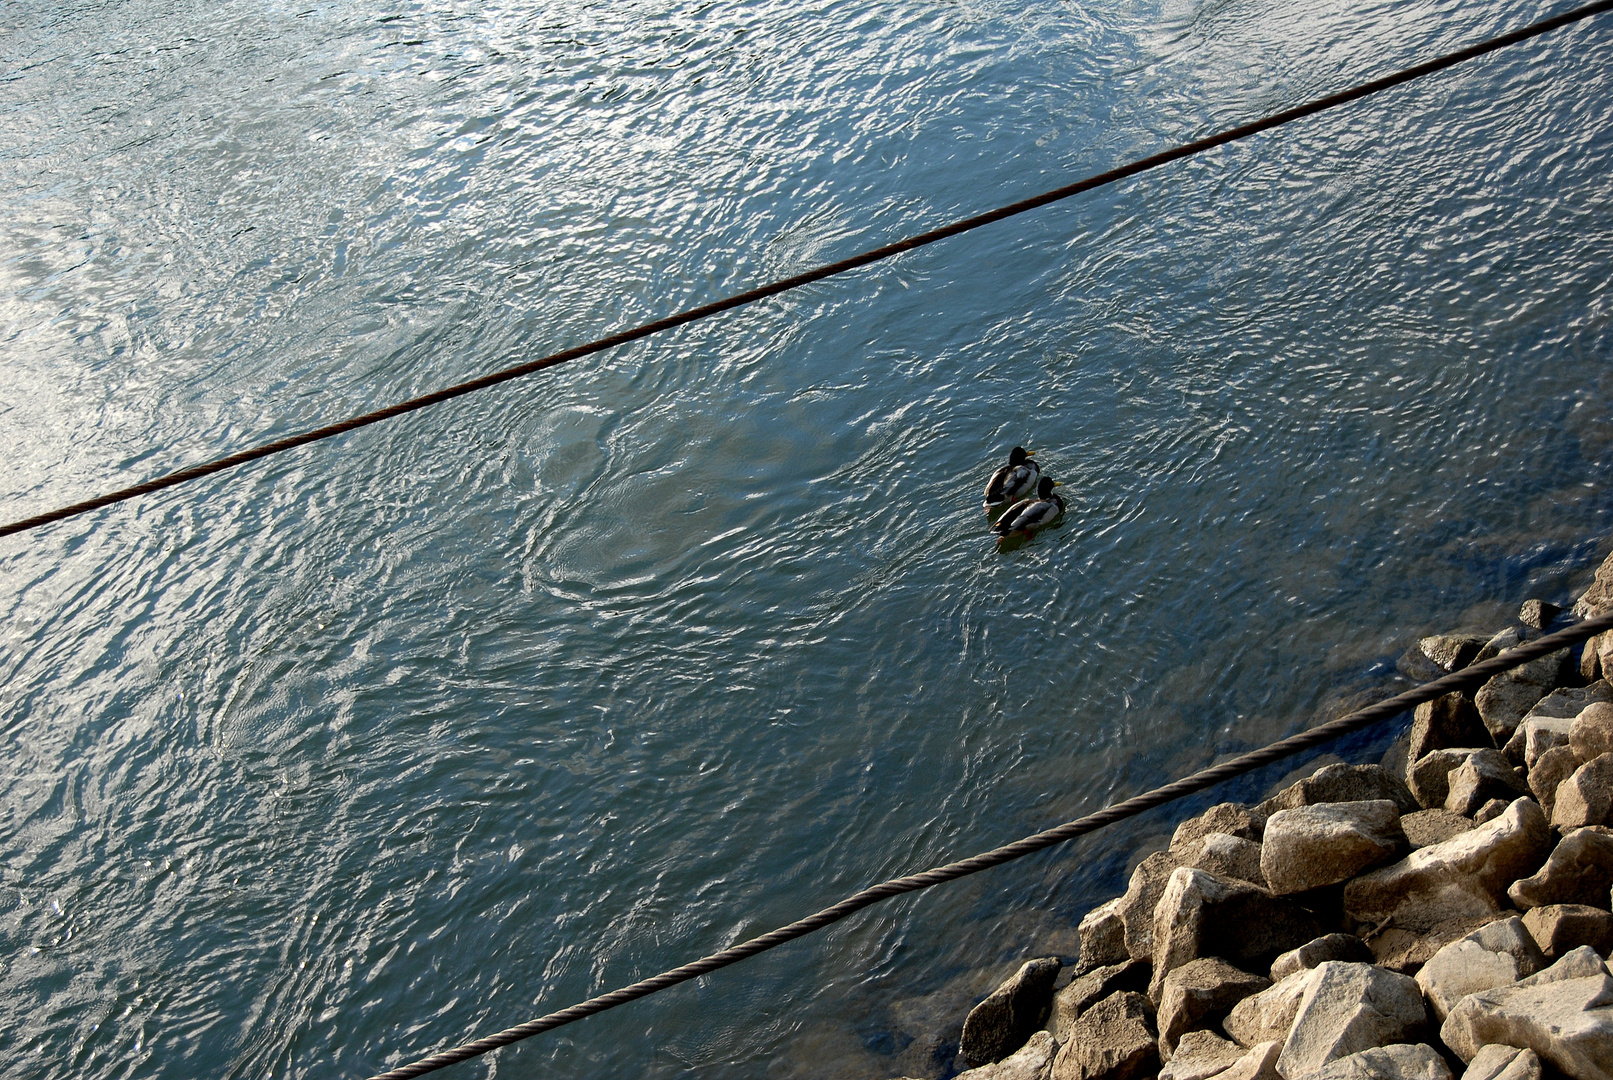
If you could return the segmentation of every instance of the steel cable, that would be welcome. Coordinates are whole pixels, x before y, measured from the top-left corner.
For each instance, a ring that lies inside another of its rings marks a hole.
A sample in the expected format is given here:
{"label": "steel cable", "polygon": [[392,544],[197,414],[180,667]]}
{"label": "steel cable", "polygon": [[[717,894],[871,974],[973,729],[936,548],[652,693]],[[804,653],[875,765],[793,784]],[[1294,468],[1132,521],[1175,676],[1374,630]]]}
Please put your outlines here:
{"label": "steel cable", "polygon": [[805,918],[703,958],[505,1030],[426,1057],[375,1076],[369,1080],[407,1080],[616,1007],[730,965],[822,929],[880,901],[962,878],[1010,862],[1149,810],[1401,714],[1419,704],[1454,692],[1475,689],[1493,676],[1613,628],[1612,611],[1516,647],[1501,654],[1309,730],[1115,804],[1097,812],[963,860],[875,885]]}
{"label": "steel cable", "polygon": [[1613,9],[1613,0],[1597,1],[1353,88],[1173,148],[1059,188],[798,274],[537,359],[335,423],[274,441],[84,501],[1,525],[0,537],[22,532],[193,480],[428,407],[776,295],[1027,212],[1391,88]]}

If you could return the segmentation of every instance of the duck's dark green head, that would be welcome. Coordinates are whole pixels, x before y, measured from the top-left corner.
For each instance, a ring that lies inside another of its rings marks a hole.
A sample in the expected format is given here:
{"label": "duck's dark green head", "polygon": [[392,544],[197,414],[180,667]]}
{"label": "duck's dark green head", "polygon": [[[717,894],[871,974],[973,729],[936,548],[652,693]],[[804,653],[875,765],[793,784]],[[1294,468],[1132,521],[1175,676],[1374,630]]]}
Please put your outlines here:
{"label": "duck's dark green head", "polygon": [[1043,476],[1038,486],[1038,498],[1045,500],[1051,497],[1054,487],[1063,486],[1061,482],[1055,482],[1051,477]]}
{"label": "duck's dark green head", "polygon": [[1016,467],[1025,463],[1028,458],[1035,452],[1026,451],[1022,446],[1017,446],[1012,449],[1009,459],[1009,465]]}

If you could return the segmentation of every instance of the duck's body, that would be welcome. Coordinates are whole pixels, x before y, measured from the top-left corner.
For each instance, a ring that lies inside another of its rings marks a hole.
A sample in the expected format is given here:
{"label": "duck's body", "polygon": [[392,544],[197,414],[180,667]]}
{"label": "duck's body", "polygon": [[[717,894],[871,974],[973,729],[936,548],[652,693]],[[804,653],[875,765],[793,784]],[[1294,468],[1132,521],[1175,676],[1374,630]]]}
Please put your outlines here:
{"label": "duck's body", "polygon": [[1039,529],[1053,523],[1065,512],[1066,504],[1062,496],[1053,493],[1053,488],[1061,485],[1048,477],[1042,477],[1039,483],[1036,497],[1021,499],[1008,508],[992,527],[992,531],[1001,537],[1016,533],[1030,535]]}
{"label": "duck's body", "polygon": [[1027,496],[1036,489],[1040,473],[1038,464],[1030,458],[1032,453],[1016,445],[1010,454],[1009,463],[996,471],[991,478],[985,491],[983,507],[988,512],[1005,507]]}

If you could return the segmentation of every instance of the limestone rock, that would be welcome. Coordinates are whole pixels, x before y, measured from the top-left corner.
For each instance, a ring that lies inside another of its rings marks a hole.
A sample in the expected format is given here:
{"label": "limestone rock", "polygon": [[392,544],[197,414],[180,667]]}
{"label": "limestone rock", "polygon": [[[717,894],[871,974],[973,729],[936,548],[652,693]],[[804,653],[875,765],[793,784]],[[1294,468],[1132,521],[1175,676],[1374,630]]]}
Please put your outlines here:
{"label": "limestone rock", "polygon": [[1126,960],[1120,963],[1099,968],[1080,975],[1056,993],[1049,1025],[1057,1041],[1061,1045],[1069,1041],[1071,1030],[1078,1017],[1099,1001],[1121,991],[1144,992],[1148,986],[1152,965],[1146,961]]}
{"label": "limestone rock", "polygon": [[1467,694],[1458,692],[1418,705],[1415,710],[1408,751],[1409,760],[1415,762],[1433,751],[1454,748],[1487,747],[1492,741],[1472,700]]}
{"label": "limestone rock", "polygon": [[1519,778],[1501,752],[1496,750],[1480,750],[1470,756],[1447,775],[1448,792],[1445,808],[1455,813],[1471,816],[1491,799],[1502,798],[1509,803],[1514,799],[1531,794],[1525,782]]}
{"label": "limestone rock", "polygon": [[1251,1048],[1273,1039],[1280,1046],[1287,1037],[1314,969],[1304,969],[1286,977],[1268,989],[1245,999],[1234,1006],[1223,1024],[1223,1029],[1239,1044]]}
{"label": "limestone rock", "polygon": [[1521,920],[1548,960],[1555,960],[1578,947],[1589,946],[1604,958],[1613,953],[1613,913],[1600,908],[1579,904],[1553,904],[1532,908]]}
{"label": "limestone rock", "polygon": [[1419,641],[1418,647],[1423,654],[1446,673],[1457,671],[1471,663],[1488,639],[1478,635],[1457,633],[1425,637]]}
{"label": "limestone rock", "polygon": [[1532,598],[1524,602],[1520,610],[1519,619],[1526,625],[1538,630],[1544,630],[1563,609],[1557,605],[1538,599]]}
{"label": "limestone rock", "polygon": [[1482,824],[1502,815],[1510,804],[1510,800],[1495,798],[1488,801],[1471,816],[1475,824]]}
{"label": "limestone rock", "polygon": [[1526,713],[1561,683],[1570,650],[1563,649],[1532,661],[1491,678],[1474,694],[1474,701],[1497,746],[1505,745]]}
{"label": "limestone rock", "polygon": [[1310,1077],[1332,1061],[1376,1047],[1419,1039],[1427,1025],[1427,1014],[1419,988],[1413,979],[1370,965],[1331,961],[1314,968],[1278,1061],[1278,1071],[1288,1080]]}
{"label": "limestone rock", "polygon": [[1585,642],[1582,651],[1580,673],[1586,681],[1613,676],[1613,631],[1606,631],[1593,637]]}
{"label": "limestone rock", "polygon": [[1613,752],[1613,703],[1600,702],[1589,706],[1575,718],[1570,727],[1569,744],[1580,762],[1586,762],[1605,753]]}
{"label": "limestone rock", "polygon": [[1528,777],[1529,785],[1549,818],[1555,811],[1556,792],[1562,782],[1574,773],[1580,763],[1569,746],[1560,746],[1543,752],[1530,769]]}
{"label": "limestone rock", "polygon": [[1153,1074],[1158,1064],[1157,1042],[1152,1025],[1152,1009],[1147,998],[1140,994],[1122,991],[1107,997],[1082,1014],[1072,1028],[1070,1041],[1062,1045],[1055,1057],[1051,1074],[1052,1080],[1132,1080]]}
{"label": "limestone rock", "polygon": [[1599,906],[1608,899],[1613,880],[1613,830],[1605,827],[1585,827],[1568,832],[1535,874],[1517,881],[1508,889],[1508,895],[1518,909],[1525,910],[1550,904],[1583,904]]}
{"label": "limestone rock", "polygon": [[1351,765],[1339,763],[1327,765],[1289,787],[1262,805],[1269,814],[1281,810],[1327,803],[1344,803],[1387,799],[1395,803],[1401,813],[1411,813],[1421,808],[1403,781],[1378,765]]}
{"label": "limestone rock", "polygon": [[1279,982],[1296,972],[1311,969],[1326,961],[1337,960],[1361,963],[1374,963],[1373,954],[1364,941],[1355,935],[1334,933],[1316,939],[1298,948],[1282,954],[1273,963],[1269,974],[1274,983]]}
{"label": "limestone rock", "polygon": [[1500,631],[1488,639],[1475,656],[1474,663],[1490,659],[1520,644],[1543,636],[1537,631],[1527,626],[1513,626]]}
{"label": "limestone rock", "polygon": [[1542,1080],[1543,1070],[1539,1057],[1532,1051],[1499,1044],[1490,1044],[1481,1048],[1471,1061],[1460,1080]]}
{"label": "limestone rock", "polygon": [[1453,1080],[1450,1069],[1438,1052],[1426,1044],[1400,1043],[1366,1050],[1335,1060],[1311,1076],[1309,1080]]}
{"label": "limestone rock", "polygon": [[1280,1041],[1259,1042],[1251,1047],[1245,1055],[1226,1071],[1219,1075],[1219,1080],[1283,1080],[1276,1069],[1276,1064],[1282,1045]]}
{"label": "limestone rock", "polygon": [[1201,840],[1197,852],[1189,862],[1189,866],[1265,887],[1266,883],[1261,867],[1262,844],[1223,833],[1210,833]]}
{"label": "limestone rock", "polygon": [[1587,947],[1572,951],[1550,967],[1518,983],[1467,996],[1454,1007],[1441,1028],[1441,1036],[1447,1046],[1465,1061],[1474,1060],[1481,1046],[1496,1043],[1533,1050],[1545,1062],[1576,1080],[1613,1080],[1613,978],[1594,951]]}
{"label": "limestone rock", "polygon": [[1589,618],[1613,609],[1613,554],[1610,554],[1595,573],[1593,583],[1575,604],[1574,611],[1575,615],[1581,618]]}
{"label": "limestone rock", "polygon": [[1509,763],[1531,767],[1541,754],[1557,745],[1567,745],[1573,718],[1531,715],[1526,716],[1502,750]]}
{"label": "limestone rock", "polygon": [[1460,999],[1470,994],[1513,983],[1548,966],[1546,958],[1522,920],[1516,916],[1492,923],[1441,948],[1418,972],[1416,979],[1436,1020],[1442,1021]]}
{"label": "limestone rock", "polygon": [[[1378,965],[1401,974],[1414,975],[1442,948],[1491,923],[1511,916],[1498,911],[1486,914],[1462,916],[1438,921],[1428,925],[1423,917],[1411,920],[1419,925],[1419,929],[1404,929],[1391,925],[1364,936]],[[1432,912],[1428,917],[1437,918],[1438,912]]]}
{"label": "limestone rock", "polygon": [[999,1061],[1019,1049],[1047,1019],[1052,1005],[1053,988],[1062,964],[1058,958],[1043,958],[1029,961],[970,1012],[963,1026],[959,1053],[972,1064],[981,1065]]}
{"label": "limestone rock", "polygon": [[1462,748],[1449,748],[1433,751],[1412,762],[1408,775],[1408,786],[1421,806],[1429,808],[1444,808],[1449,794],[1449,774],[1461,765],[1471,756],[1482,751],[1484,747],[1466,747]]}
{"label": "limestone rock", "polygon": [[1130,958],[1130,952],[1126,949],[1124,924],[1119,913],[1122,897],[1117,897],[1089,911],[1079,924],[1077,929],[1081,944],[1080,970],[1084,971],[1121,962]]}
{"label": "limestone rock", "polygon": [[1196,817],[1185,820],[1178,825],[1170,843],[1170,850],[1182,860],[1189,859],[1196,843],[1212,833],[1220,833],[1255,842],[1261,839],[1265,816],[1237,803],[1216,804]]}
{"label": "limestone rock", "polygon": [[958,1075],[954,1080],[1045,1080],[1059,1045],[1048,1031],[1038,1031],[1032,1034],[1024,1046],[1001,1061],[969,1070]]}
{"label": "limestone rock", "polygon": [[1153,853],[1134,869],[1126,892],[1120,899],[1117,909],[1124,927],[1127,952],[1132,959],[1151,960],[1154,950],[1154,912],[1172,874],[1181,864],[1181,859],[1170,851]]}
{"label": "limestone rock", "polygon": [[1561,829],[1613,824],[1613,753],[1603,753],[1582,765],[1558,786],[1551,820],[1553,825]]}
{"label": "limestone rock", "polygon": [[1202,957],[1173,969],[1163,981],[1157,1016],[1161,1060],[1171,1061],[1178,1041],[1186,1032],[1218,1023],[1238,1002],[1269,987],[1269,979],[1242,971],[1218,957]]}
{"label": "limestone rock", "polygon": [[1155,911],[1154,968],[1148,996],[1157,1001],[1167,975],[1177,967],[1203,956],[1221,956],[1242,970],[1264,970],[1278,954],[1320,936],[1321,928],[1316,916],[1293,903],[1246,882],[1188,867],[1174,871]]}
{"label": "limestone rock", "polygon": [[1243,1048],[1208,1030],[1197,1030],[1185,1033],[1181,1038],[1169,1063],[1160,1072],[1160,1080],[1204,1080],[1223,1072],[1244,1056],[1246,1052]]}
{"label": "limestone rock", "polygon": [[1447,841],[1412,852],[1406,859],[1355,878],[1344,889],[1343,902],[1346,915],[1356,925],[1382,929],[1390,925],[1406,930],[1426,929],[1439,922],[1499,912],[1510,884],[1539,867],[1551,849],[1552,834],[1538,805],[1531,799],[1518,799],[1501,816]]}
{"label": "limestone rock", "polygon": [[1388,800],[1369,801],[1313,804],[1274,813],[1267,823],[1261,854],[1261,869],[1270,890],[1278,896],[1298,893],[1344,881],[1368,868],[1398,858],[1410,845],[1400,825],[1397,804]]}
{"label": "limestone rock", "polygon": [[1442,842],[1472,829],[1475,823],[1470,819],[1446,810],[1442,807],[1402,815],[1400,823],[1413,849],[1418,849]]}

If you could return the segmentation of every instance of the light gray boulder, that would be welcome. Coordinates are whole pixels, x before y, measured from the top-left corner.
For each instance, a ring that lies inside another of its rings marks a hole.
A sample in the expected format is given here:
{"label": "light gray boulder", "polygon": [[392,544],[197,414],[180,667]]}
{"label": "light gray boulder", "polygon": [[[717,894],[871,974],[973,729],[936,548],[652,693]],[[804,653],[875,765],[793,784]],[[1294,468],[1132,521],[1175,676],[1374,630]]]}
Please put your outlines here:
{"label": "light gray boulder", "polygon": [[1576,1080],[1613,1080],[1613,979],[1599,956],[1589,946],[1572,951],[1550,967],[1515,984],[1470,995],[1458,1002],[1440,1029],[1444,1043],[1464,1061],[1472,1061],[1483,1046],[1496,1043],[1533,1050],[1542,1060]]}
{"label": "light gray boulder", "polygon": [[1071,1030],[1079,1016],[1101,1000],[1121,991],[1146,992],[1152,968],[1150,962],[1127,960],[1120,963],[1106,966],[1081,974],[1055,993],[1052,1012],[1047,1025],[1060,1045],[1069,1041]]}
{"label": "light gray boulder", "polygon": [[1047,1080],[1059,1046],[1052,1035],[1045,1030],[1033,1033],[1023,1047],[1001,1061],[975,1068],[959,1074],[954,1080]]}
{"label": "light gray boulder", "polygon": [[1561,684],[1570,656],[1569,649],[1563,649],[1497,675],[1484,684],[1474,695],[1475,704],[1496,746],[1505,746],[1525,714],[1550,692]]}
{"label": "light gray boulder", "polygon": [[1261,851],[1261,870],[1271,891],[1277,896],[1298,893],[1344,881],[1373,866],[1394,860],[1409,849],[1409,842],[1400,826],[1398,805],[1388,799],[1356,802],[1322,803],[1278,811],[1268,819]]}
{"label": "light gray boulder", "polygon": [[1337,763],[1327,765],[1295,783],[1264,803],[1260,808],[1269,814],[1281,810],[1327,803],[1343,803],[1389,799],[1403,813],[1415,812],[1420,806],[1405,782],[1381,766]]}
{"label": "light gray boulder", "polygon": [[1539,756],[1548,750],[1560,745],[1567,745],[1574,717],[1537,716],[1532,714],[1522,721],[1513,736],[1502,750],[1506,758],[1512,764],[1532,768]]}
{"label": "light gray boulder", "polygon": [[1413,975],[1442,948],[1493,922],[1509,917],[1512,913],[1498,911],[1475,916],[1463,916],[1426,924],[1425,919],[1438,917],[1438,913],[1417,911],[1411,919],[1420,927],[1414,930],[1390,925],[1364,936],[1378,965],[1402,974]]}
{"label": "light gray boulder", "polygon": [[1522,921],[1546,958],[1552,962],[1576,948],[1588,946],[1605,958],[1613,954],[1613,913],[1596,907],[1578,904],[1552,904],[1533,908],[1526,913]]}
{"label": "light gray boulder", "polygon": [[1401,816],[1400,824],[1414,850],[1440,843],[1472,829],[1475,823],[1465,816],[1441,808],[1423,810]]}
{"label": "light gray boulder", "polygon": [[1444,809],[1449,793],[1449,774],[1463,764],[1470,757],[1487,749],[1482,747],[1450,748],[1433,751],[1413,761],[1409,769],[1407,781],[1409,789],[1422,807]]}
{"label": "light gray boulder", "polygon": [[1517,799],[1503,815],[1441,844],[1419,849],[1397,863],[1359,876],[1344,887],[1343,910],[1355,926],[1382,929],[1390,925],[1406,930],[1425,929],[1443,921],[1495,913],[1502,908],[1509,884],[1539,868],[1552,848],[1553,835],[1537,803],[1529,799]]}
{"label": "light gray boulder", "polygon": [[1295,972],[1264,991],[1244,999],[1234,1006],[1223,1023],[1223,1030],[1242,1046],[1251,1047],[1274,1040],[1280,1045],[1286,1038],[1315,969],[1311,968]]}
{"label": "light gray boulder", "polygon": [[1562,611],[1561,606],[1536,598],[1531,598],[1523,603],[1520,609],[1519,618],[1524,624],[1538,630],[1544,630]]}
{"label": "light gray boulder", "polygon": [[1586,762],[1605,753],[1613,752],[1613,703],[1601,702],[1589,706],[1576,717],[1570,729],[1569,745],[1580,762]]}
{"label": "light gray boulder", "polygon": [[1154,951],[1154,912],[1172,874],[1181,865],[1182,859],[1170,851],[1152,853],[1135,868],[1127,889],[1116,908],[1124,927],[1127,952],[1132,959],[1150,960]]}
{"label": "light gray boulder", "polygon": [[1490,1044],[1481,1048],[1469,1063],[1460,1080],[1542,1080],[1543,1070],[1539,1057],[1532,1051],[1499,1044]]}
{"label": "light gray boulder", "polygon": [[1598,907],[1608,898],[1613,882],[1613,829],[1593,826],[1574,830],[1566,834],[1537,872],[1514,882],[1508,890],[1508,896],[1520,911],[1550,904],[1585,904]]}
{"label": "light gray boulder", "polygon": [[1513,647],[1542,636],[1531,628],[1520,626],[1512,626],[1494,634],[1481,648],[1474,660],[1475,663],[1490,659]]}
{"label": "light gray boulder", "polygon": [[1335,960],[1362,963],[1374,963],[1373,954],[1364,941],[1355,935],[1335,933],[1320,937],[1298,948],[1282,954],[1273,963],[1270,970],[1270,976],[1273,983],[1279,982],[1296,972],[1311,969],[1324,962]]}
{"label": "light gray boulder", "polygon": [[1222,803],[1211,807],[1203,813],[1180,823],[1175,830],[1169,848],[1183,862],[1190,858],[1198,842],[1213,833],[1220,833],[1259,843],[1264,825],[1265,815],[1240,804]]}
{"label": "light gray boulder", "polygon": [[1490,745],[1491,738],[1472,700],[1467,694],[1458,692],[1418,705],[1414,712],[1414,722],[1409,736],[1408,759],[1414,762],[1435,751],[1444,749],[1482,747]]}
{"label": "light gray boulder", "polygon": [[1418,646],[1422,654],[1446,673],[1453,672],[1469,665],[1488,640],[1485,636],[1461,633],[1428,636],[1420,640]]}
{"label": "light gray boulder", "polygon": [[1029,961],[970,1011],[963,1026],[959,1052],[972,1065],[981,1065],[999,1061],[1021,1048],[1034,1032],[1046,1022],[1052,1007],[1054,985],[1062,964],[1058,958],[1042,958]]}
{"label": "light gray boulder", "polygon": [[1426,1044],[1400,1043],[1366,1050],[1335,1060],[1311,1076],[1310,1080],[1452,1080],[1451,1071],[1439,1053]]}
{"label": "light gray boulder", "polygon": [[1314,968],[1278,1060],[1277,1070],[1288,1080],[1300,1080],[1311,1076],[1333,1061],[1376,1047],[1419,1040],[1427,1026],[1427,1015],[1420,989],[1413,979],[1370,965],[1331,961]]}
{"label": "light gray boulder", "polygon": [[1192,867],[1265,887],[1266,883],[1261,866],[1262,844],[1223,833],[1209,833],[1201,840],[1196,852],[1187,864]]}
{"label": "light gray boulder", "polygon": [[1483,824],[1501,815],[1510,804],[1510,799],[1495,798],[1488,801],[1471,816],[1475,824]]}
{"label": "light gray boulder", "polygon": [[1052,1080],[1130,1080],[1154,1074],[1158,1064],[1157,1038],[1154,1031],[1152,1006],[1144,995],[1122,991],[1102,1000],[1081,1015],[1072,1028],[1070,1041],[1060,1046],[1051,1071]]}
{"label": "light gray boulder", "polygon": [[1470,994],[1513,983],[1548,966],[1548,961],[1521,919],[1515,916],[1488,925],[1440,949],[1417,973],[1416,979],[1436,1020],[1441,1022],[1460,999]]}
{"label": "light gray boulder", "polygon": [[1157,1022],[1161,1060],[1168,1062],[1172,1060],[1179,1039],[1187,1032],[1216,1024],[1241,1000],[1268,988],[1271,984],[1267,978],[1242,971],[1218,957],[1202,957],[1175,968],[1164,979],[1157,1012]]}
{"label": "light gray boulder", "polygon": [[1471,816],[1491,799],[1503,798],[1508,802],[1531,794],[1526,783],[1517,775],[1502,753],[1496,750],[1481,750],[1471,755],[1447,775],[1447,796],[1445,808],[1455,813]]}
{"label": "light gray boulder", "polygon": [[1117,897],[1087,912],[1078,925],[1077,930],[1081,945],[1079,970],[1085,971],[1118,963],[1131,958],[1125,942],[1125,927],[1120,915],[1120,907],[1123,897]]}
{"label": "light gray boulder", "polygon": [[1148,996],[1157,1002],[1166,977],[1177,967],[1204,956],[1219,956],[1243,970],[1264,970],[1281,953],[1320,936],[1321,924],[1315,914],[1252,884],[1201,870],[1181,867],[1173,873],[1155,910],[1153,973]]}
{"label": "light gray boulder", "polygon": [[1560,746],[1543,752],[1529,771],[1527,782],[1549,819],[1555,810],[1556,792],[1562,782],[1574,773],[1580,764],[1570,747]]}
{"label": "light gray boulder", "polygon": [[1558,829],[1568,829],[1586,826],[1613,825],[1613,753],[1604,753],[1587,761],[1557,787],[1551,821]]}
{"label": "light gray boulder", "polygon": [[1255,1044],[1245,1054],[1226,1071],[1218,1075],[1220,1080],[1281,1080],[1281,1075],[1277,1072],[1276,1065],[1282,1046],[1281,1041],[1268,1041]]}
{"label": "light gray boulder", "polygon": [[1183,1034],[1169,1062],[1160,1072],[1160,1080],[1205,1080],[1224,1072],[1245,1055],[1246,1051],[1241,1047],[1208,1030],[1195,1030]]}

